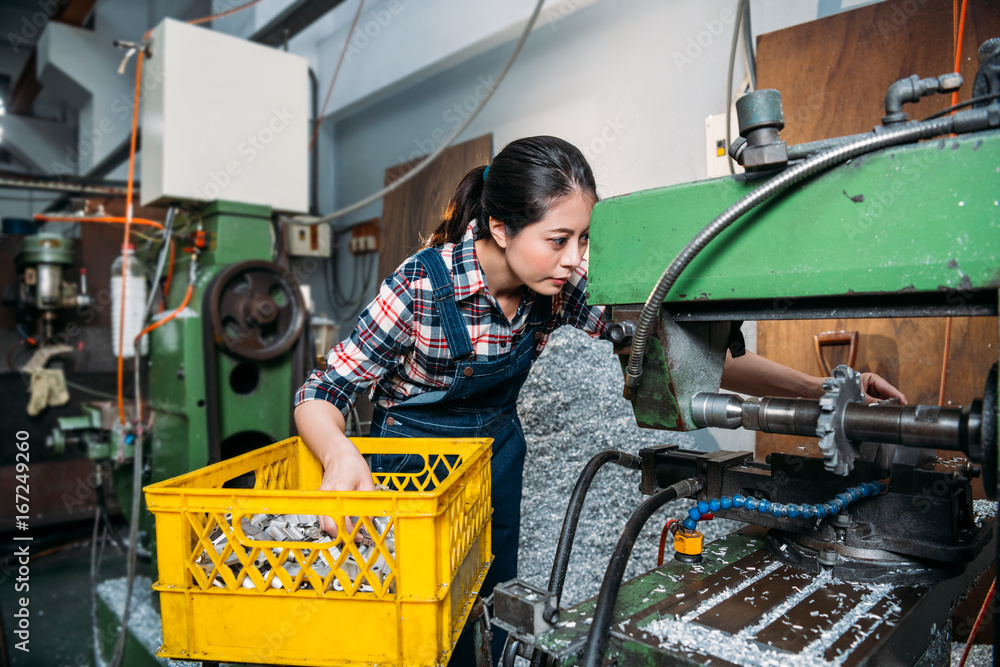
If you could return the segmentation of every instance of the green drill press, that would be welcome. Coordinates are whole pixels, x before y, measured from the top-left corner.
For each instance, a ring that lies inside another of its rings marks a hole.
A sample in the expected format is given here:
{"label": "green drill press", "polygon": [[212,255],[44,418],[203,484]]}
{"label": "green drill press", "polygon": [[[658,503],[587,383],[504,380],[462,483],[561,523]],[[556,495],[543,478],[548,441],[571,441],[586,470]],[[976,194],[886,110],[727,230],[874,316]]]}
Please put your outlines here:
{"label": "green drill press", "polygon": [[[296,279],[271,261],[270,208],[217,200],[191,219],[194,252],[181,254],[173,274],[179,278],[188,275],[190,263],[196,262],[197,274],[191,299],[183,312],[151,333],[149,391],[149,405],[153,415],[151,481],[166,479],[287,437],[291,427],[291,395],[305,362],[306,309]],[[188,287],[185,280],[175,279],[168,303],[180,304]]]}

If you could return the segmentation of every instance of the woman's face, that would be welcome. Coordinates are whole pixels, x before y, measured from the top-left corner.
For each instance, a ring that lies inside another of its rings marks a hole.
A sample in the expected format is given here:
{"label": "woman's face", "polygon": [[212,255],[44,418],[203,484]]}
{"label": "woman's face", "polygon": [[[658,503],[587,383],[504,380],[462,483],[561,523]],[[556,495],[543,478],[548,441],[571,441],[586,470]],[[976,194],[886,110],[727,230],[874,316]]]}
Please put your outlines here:
{"label": "woman's face", "polygon": [[512,272],[528,287],[541,295],[554,295],[559,293],[569,278],[581,263],[589,243],[590,216],[594,204],[589,197],[577,191],[553,203],[544,219],[523,228],[515,237],[507,237],[503,232],[502,222],[491,220],[491,229],[496,221],[503,238],[497,238],[498,244],[505,248],[506,260]]}

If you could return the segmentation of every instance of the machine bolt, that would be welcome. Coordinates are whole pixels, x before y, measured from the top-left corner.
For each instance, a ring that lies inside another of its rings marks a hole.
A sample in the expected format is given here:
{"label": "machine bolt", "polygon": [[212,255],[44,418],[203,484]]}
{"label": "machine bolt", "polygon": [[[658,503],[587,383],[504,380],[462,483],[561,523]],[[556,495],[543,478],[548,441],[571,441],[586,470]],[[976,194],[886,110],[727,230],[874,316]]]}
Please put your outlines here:
{"label": "machine bolt", "polygon": [[822,565],[828,567],[836,566],[840,561],[840,554],[834,550],[826,549],[821,549],[818,556],[818,562]]}
{"label": "machine bolt", "polygon": [[635,329],[635,323],[629,320],[621,322],[616,322],[611,325],[608,333],[610,340],[614,343],[619,345],[625,343],[633,337]]}
{"label": "machine bolt", "polygon": [[837,527],[847,527],[853,524],[850,515],[846,512],[840,512],[832,518],[832,523]]}

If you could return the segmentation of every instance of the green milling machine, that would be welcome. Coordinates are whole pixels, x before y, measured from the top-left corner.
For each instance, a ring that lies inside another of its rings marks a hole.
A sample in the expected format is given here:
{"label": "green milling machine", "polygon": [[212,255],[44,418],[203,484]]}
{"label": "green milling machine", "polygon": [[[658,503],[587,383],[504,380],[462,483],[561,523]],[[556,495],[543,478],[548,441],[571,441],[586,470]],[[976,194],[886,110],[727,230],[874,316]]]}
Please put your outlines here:
{"label": "green milling machine", "polygon": [[196,267],[190,303],[179,315],[151,332],[149,363],[149,407],[154,417],[151,432],[151,482],[161,481],[286,438],[291,432],[292,394],[305,364],[311,359],[306,349],[308,331],[306,308],[296,280],[285,268],[271,262],[271,213],[270,208],[216,200],[197,216],[194,245],[203,244],[195,253],[179,253],[168,303],[180,304],[184,298],[192,266]]}
{"label": "green milling machine", "polygon": [[[536,665],[816,665],[949,664],[951,613],[996,560],[995,503],[972,500],[971,479],[981,475],[990,498],[997,492],[997,366],[982,371],[983,397],[963,407],[914,406],[888,402],[866,407],[858,372],[841,365],[825,383],[823,399],[744,398],[718,392],[732,328],[746,320],[958,316],[997,317],[1000,280],[1000,104],[995,95],[955,115],[909,123],[900,105],[960,85],[952,74],[933,79],[908,78],[890,87],[883,124],[872,133],[792,146],[779,139],[783,116],[778,91],[758,90],[737,101],[741,133],[730,152],[748,171],[735,176],[642,191],[600,201],[592,214],[588,302],[610,307],[613,340],[625,374],[625,391],[640,426],[683,431],[710,426],[818,437],[821,457],[778,451],[759,461],[748,451],[699,452],[670,445],[598,454],[584,470],[569,503],[547,590],[516,579],[496,587],[494,623],[511,631],[502,665],[521,655]],[[590,479],[608,462],[641,471],[640,491],[647,496],[621,532],[598,596],[569,609],[559,606],[574,535]],[[687,497],[697,504],[669,525],[676,556],[655,569],[623,584],[625,566],[643,525],[665,502]],[[747,526],[705,546],[697,523],[713,516],[743,521]],[[996,40],[991,72],[977,74],[976,91],[1000,94],[1000,40]],[[936,449],[962,450],[970,460],[938,459]]]}

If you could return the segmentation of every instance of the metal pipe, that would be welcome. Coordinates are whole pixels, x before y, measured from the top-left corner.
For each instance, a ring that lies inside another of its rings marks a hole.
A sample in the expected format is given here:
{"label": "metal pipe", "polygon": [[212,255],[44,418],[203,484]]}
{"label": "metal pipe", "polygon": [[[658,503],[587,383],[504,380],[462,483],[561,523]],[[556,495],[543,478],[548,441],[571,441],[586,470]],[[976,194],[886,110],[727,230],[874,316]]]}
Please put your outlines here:
{"label": "metal pipe", "polygon": [[[876,442],[914,447],[934,447],[959,450],[974,455],[981,438],[980,430],[982,407],[980,402],[975,401],[965,408],[918,405],[875,404],[851,403],[844,406],[843,429],[847,440]],[[698,393],[692,401],[692,417],[696,426],[734,429],[740,427],[764,432],[815,437],[817,422],[822,413],[819,401],[806,399],[752,398],[745,401],[736,395],[724,394]],[[739,409],[740,419],[736,417]]]}
{"label": "metal pipe", "polygon": [[630,518],[616,545],[604,577],[594,612],[593,621],[585,644],[582,664],[586,667],[600,667],[607,641],[615,605],[626,567],[635,542],[648,519],[660,508],[669,501],[693,495],[704,487],[704,481],[697,478],[689,478],[660,491],[645,501]]}
{"label": "metal pipe", "polygon": [[744,416],[743,427],[751,430],[812,436],[816,436],[816,423],[822,412],[818,401],[812,401],[804,399],[762,398],[749,400],[744,403],[755,410],[757,414]]}
{"label": "metal pipe", "polygon": [[[159,254],[149,295],[144,311],[142,324],[144,327],[152,312],[152,308],[156,298],[159,282],[166,260],[170,246],[174,219],[175,219],[177,209],[174,205],[168,208],[163,231],[163,244]],[[163,293],[163,301],[165,305],[168,294]]]}
{"label": "metal pipe", "polygon": [[[319,211],[318,198],[318,175],[319,143],[318,137],[312,148],[310,159],[310,174],[309,211],[310,215],[318,215]],[[310,82],[311,105],[313,122],[314,125],[319,122],[318,113],[318,81],[314,70],[310,67],[308,71]]]}

